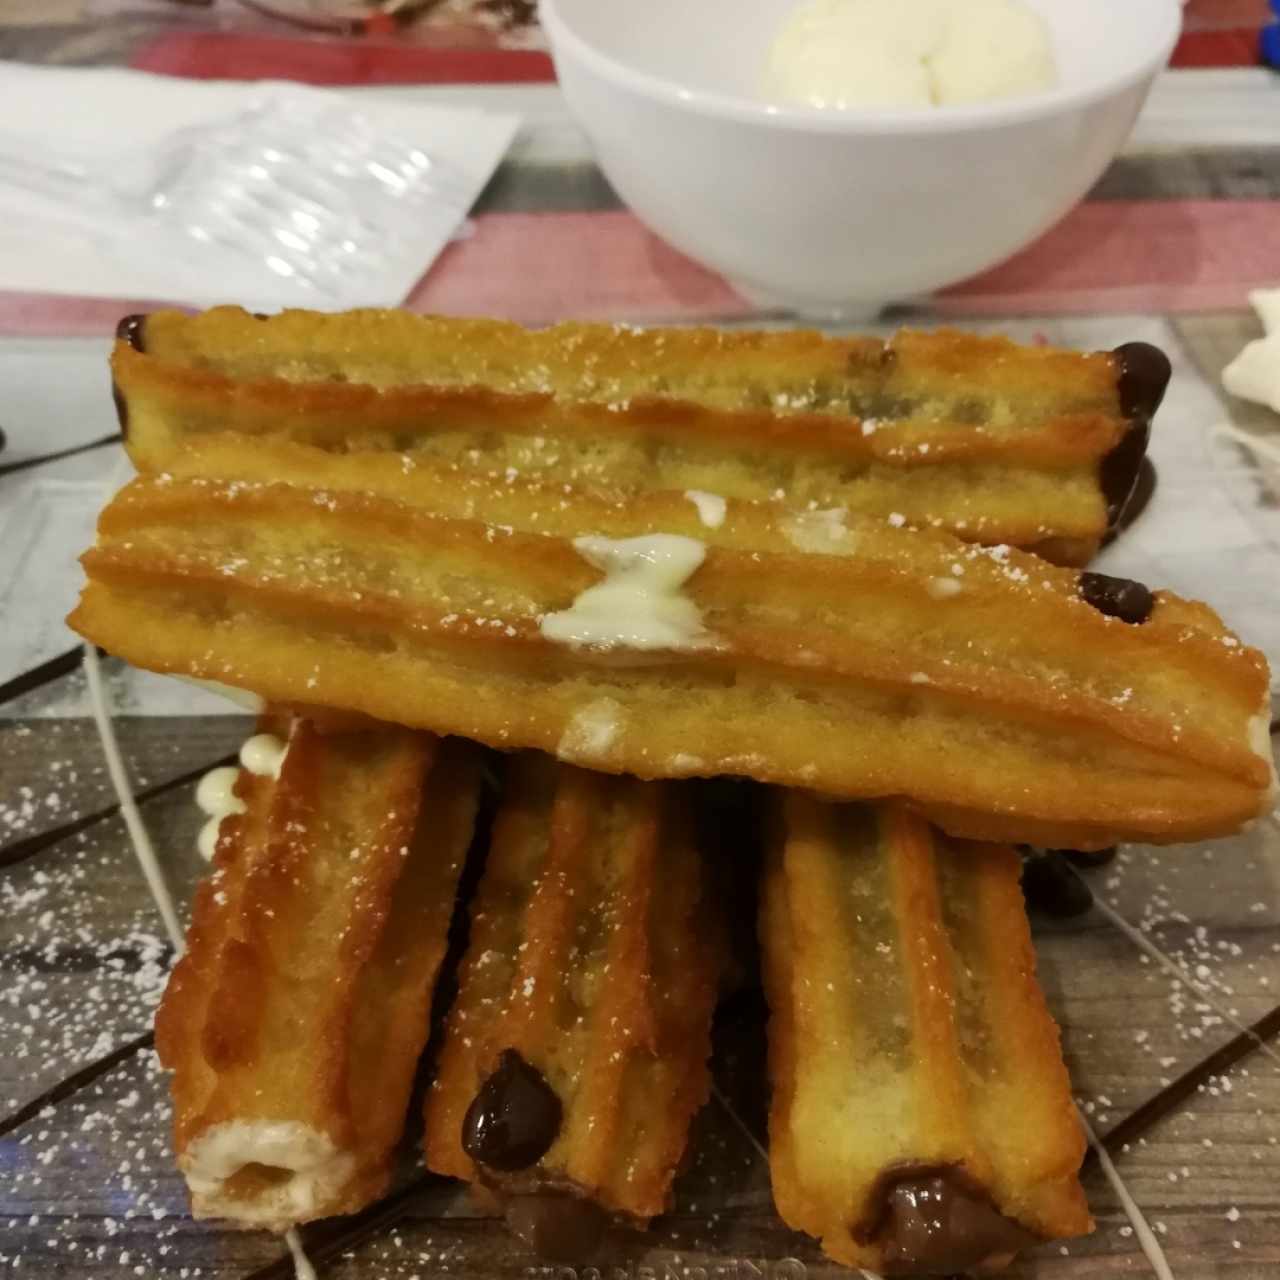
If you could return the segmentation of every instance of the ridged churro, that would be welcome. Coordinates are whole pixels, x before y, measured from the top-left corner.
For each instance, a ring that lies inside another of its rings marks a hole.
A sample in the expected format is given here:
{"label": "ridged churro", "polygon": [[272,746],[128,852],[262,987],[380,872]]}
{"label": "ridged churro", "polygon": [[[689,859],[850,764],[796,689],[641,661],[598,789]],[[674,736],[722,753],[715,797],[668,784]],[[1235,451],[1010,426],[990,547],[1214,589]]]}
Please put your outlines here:
{"label": "ridged churro", "polygon": [[[1127,581],[1055,567],[1017,550],[971,546],[944,533],[815,513],[780,531],[767,525],[738,537],[735,524],[708,531],[706,541],[673,532],[634,539],[635,513],[571,504],[548,534],[433,513],[379,495],[297,485],[159,477],[136,479],[102,512],[97,545],[83,557],[89,581],[70,624],[88,639],[144,668],[217,680],[280,702],[312,702],[507,748],[536,747],[587,767],[650,778],[731,773],[849,798],[902,796],[952,834],[1087,849],[1130,839],[1169,842],[1229,833],[1270,806],[1274,781],[1267,738],[1268,676],[1263,655],[1242,645],[1207,607]],[[654,522],[684,529],[674,508]],[[597,525],[594,538],[553,531]]]}
{"label": "ridged churro", "polygon": [[1137,476],[1151,422],[1170,374],[1167,359],[1146,344],[1128,344],[1113,352],[1077,353],[950,331],[901,332],[889,340],[827,337],[811,331],[758,332],[568,324],[535,333],[507,323],[369,311],[332,315],[295,311],[260,319],[234,307],[194,316],[162,311],[125,322],[112,359],[116,394],[130,452],[141,470],[168,471],[186,443],[213,434],[284,440],[342,454],[391,453],[424,470],[516,476],[547,485],[606,490],[623,499],[635,493],[694,491],[791,510],[842,508],[853,515],[902,515],[912,526],[944,528],[968,540],[1024,546],[1063,564],[1085,564],[1120,516]]}
{"label": "ridged churro", "polygon": [[480,889],[471,907],[469,944],[426,1112],[426,1159],[431,1169],[476,1183],[499,1197],[512,1225],[542,1252],[582,1261],[607,1218],[641,1226],[668,1207],[671,1180],[683,1154],[692,1115],[708,1096],[711,1015],[724,962],[724,929],[694,837],[690,784],[643,782],[594,774],[530,753],[512,759]]}
{"label": "ridged churro", "polygon": [[309,720],[271,712],[262,727],[283,741],[277,774],[239,771],[232,810],[219,826],[213,873],[198,890],[186,953],[175,968],[156,1019],[156,1043],[162,1062],[173,1071],[175,1145],[197,1217],[216,1216],[279,1230],[319,1217],[358,1210],[384,1191],[402,1129],[417,1061],[426,1039],[431,1000],[476,811],[480,752],[474,747],[391,726],[325,733]]}
{"label": "ridged churro", "polygon": [[777,1209],[788,1224],[821,1238],[825,1252],[847,1265],[903,1274],[949,1274],[999,1262],[1037,1241],[1081,1234],[1091,1225],[1077,1173],[1085,1148],[1054,1026],[1035,978],[1035,960],[1019,886],[1019,858],[1010,847],[951,843],[901,806],[831,804],[794,793],[779,796],[766,859],[761,910],[762,965],[771,1012],[768,1035],[771,1083],[770,1166]]}

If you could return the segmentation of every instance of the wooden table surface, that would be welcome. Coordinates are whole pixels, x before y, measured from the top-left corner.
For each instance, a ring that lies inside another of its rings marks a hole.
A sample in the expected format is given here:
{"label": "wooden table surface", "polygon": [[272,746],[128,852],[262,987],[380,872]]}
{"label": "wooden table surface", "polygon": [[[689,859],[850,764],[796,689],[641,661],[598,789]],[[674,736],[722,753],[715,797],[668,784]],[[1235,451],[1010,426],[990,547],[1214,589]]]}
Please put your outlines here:
{"label": "wooden table surface", "polygon": [[[192,1221],[170,1155],[165,1081],[144,1038],[172,955],[118,815],[92,723],[74,710],[82,672],[76,670],[0,708],[0,1120],[0,1269],[31,1277],[245,1277],[283,1254],[276,1238]],[[1041,979],[1059,1021],[1077,1095],[1092,1126],[1101,1135],[1280,1002],[1280,827],[1272,817],[1238,838],[1170,849],[1126,848],[1109,867],[1086,873],[1102,906],[1071,922],[1035,921]],[[772,1211],[763,1142],[762,1032],[758,997],[748,991],[721,1011],[717,1056],[717,1094],[698,1121],[691,1164],[680,1180],[675,1210],[645,1239],[620,1245],[597,1269],[540,1268],[453,1185],[428,1180],[395,1203],[395,1222],[372,1232],[327,1269],[334,1277],[545,1276],[549,1279],[842,1276],[807,1240],[784,1229]],[[1153,1229],[1178,1280],[1267,1280],[1280,1274],[1280,1043],[1272,1037],[1114,1155],[1117,1173]],[[120,714],[116,724],[143,812],[176,892],[185,903],[203,867],[195,851],[194,777],[240,745],[250,725],[238,716],[175,717]],[[1103,199],[1171,198],[1280,196],[1280,149],[1252,147],[1119,160],[1097,193]],[[1220,367],[1259,327],[1242,308],[1176,316],[1166,331],[1183,376],[1220,416],[1275,446],[1280,418],[1220,395]],[[1098,1230],[1088,1239],[1042,1249],[1013,1266],[1010,1276],[1048,1280],[1152,1274],[1114,1187],[1094,1165],[1085,1179]],[[561,173],[513,164],[501,171],[485,197],[489,209],[609,208],[614,198],[597,174],[579,165]],[[1277,473],[1242,449],[1249,501],[1263,514],[1280,507]],[[1032,315],[1010,325],[1022,336],[1060,330]],[[404,1184],[419,1183],[411,1141],[405,1153]],[[1153,953],[1117,924],[1115,915],[1136,927]],[[1253,584],[1260,598],[1277,590],[1274,579]],[[1085,320],[1065,337],[1089,342]],[[110,659],[106,669],[122,688],[128,680]],[[51,1089],[58,1095],[26,1114]]]}

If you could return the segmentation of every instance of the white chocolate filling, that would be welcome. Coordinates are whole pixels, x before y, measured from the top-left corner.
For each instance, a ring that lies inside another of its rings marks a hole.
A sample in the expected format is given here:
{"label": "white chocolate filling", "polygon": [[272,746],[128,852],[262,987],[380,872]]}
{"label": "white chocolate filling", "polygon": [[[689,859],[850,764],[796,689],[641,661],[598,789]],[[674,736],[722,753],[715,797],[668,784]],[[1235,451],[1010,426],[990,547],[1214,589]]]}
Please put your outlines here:
{"label": "white chocolate filling", "polygon": [[655,534],[618,540],[595,536],[578,537],[572,545],[589,563],[605,572],[605,580],[581,592],[568,609],[542,616],[540,632],[550,640],[577,648],[650,650],[698,648],[708,642],[697,605],[681,593],[682,586],[704,561],[704,543],[681,535]]}
{"label": "white chocolate filling", "polygon": [[[191,1193],[194,1214],[198,1217],[227,1216],[242,1222],[271,1227],[284,1226],[325,1214],[340,1195],[355,1166],[354,1156],[339,1149],[327,1135],[299,1122],[278,1122],[233,1120],[213,1126],[190,1143],[178,1159]],[[256,1190],[252,1199],[237,1197],[227,1192],[227,1182],[251,1164],[291,1175]]]}

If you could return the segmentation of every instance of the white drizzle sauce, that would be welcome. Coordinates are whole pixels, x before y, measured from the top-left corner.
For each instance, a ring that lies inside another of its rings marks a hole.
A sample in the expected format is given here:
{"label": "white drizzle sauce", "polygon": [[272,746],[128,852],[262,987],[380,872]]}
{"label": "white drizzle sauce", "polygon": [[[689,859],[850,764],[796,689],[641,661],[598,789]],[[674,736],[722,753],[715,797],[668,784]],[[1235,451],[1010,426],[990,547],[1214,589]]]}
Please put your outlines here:
{"label": "white drizzle sauce", "polygon": [[234,766],[223,766],[212,770],[203,777],[197,787],[195,798],[198,808],[207,815],[207,821],[203,824],[197,839],[197,847],[202,857],[207,861],[212,861],[215,853],[221,822],[227,817],[244,813],[247,807],[234,793],[235,783],[240,771]]}
{"label": "white drizzle sauce", "polygon": [[784,535],[794,548],[802,552],[816,554],[844,553],[853,549],[847,542],[850,533],[845,524],[846,508],[833,508],[802,512],[788,518],[782,525]]}
{"label": "white drizzle sauce", "polygon": [[1134,1234],[1154,1273],[1159,1280],[1175,1280],[1165,1254],[1136,1202],[1115,1167],[1109,1154],[1082,1113],[1078,1111],[1080,1121],[1091,1144],[1095,1149],[1101,1166],[1133,1228]]}
{"label": "white drizzle sauce", "polygon": [[[233,793],[238,771],[233,765],[213,769],[200,780],[195,797],[197,805],[208,817],[199,834],[197,841],[198,850],[206,861],[212,861],[215,853],[221,824],[225,818],[245,813],[246,805]],[[241,748],[240,761],[243,768],[256,776],[278,779],[288,745],[272,734],[259,734],[248,739]]]}
{"label": "white drizzle sauce", "polygon": [[559,741],[556,754],[561,760],[589,763],[598,761],[610,751],[621,731],[626,711],[616,700],[606,697],[592,701],[578,710],[569,721]]}
{"label": "white drizzle sauce", "polygon": [[618,540],[593,535],[574,539],[574,547],[589,563],[605,572],[604,581],[581,592],[569,609],[544,615],[538,626],[548,640],[574,647],[649,649],[693,649],[708,642],[697,605],[681,594],[681,587],[703,562],[706,547],[698,540],[671,534],[657,534]]}
{"label": "white drizzle sauce", "polygon": [[691,489],[685,491],[684,496],[696,506],[702,524],[709,528],[720,528],[725,518],[727,507],[726,501],[722,496],[702,490]]}
{"label": "white drizzle sauce", "polygon": [[300,1235],[296,1228],[291,1228],[284,1237],[294,1261],[296,1280],[317,1280],[316,1272],[305,1252]]}
{"label": "white drizzle sauce", "polygon": [[[110,709],[103,690],[99,660],[95,646],[87,643],[84,647],[84,661],[92,711],[108,771],[136,857],[154,901],[178,956],[185,950],[185,940],[178,919],[176,904],[165,879],[128,779],[112,723]],[[316,1273],[307,1256],[296,1228],[291,1228],[284,1236],[294,1261],[296,1280],[316,1280]],[[277,773],[284,753],[281,749],[276,766]],[[329,1177],[335,1172],[330,1161]],[[339,1160],[350,1160],[350,1156],[340,1156]],[[345,1176],[345,1169],[339,1169],[339,1176]]]}
{"label": "white drizzle sauce", "polygon": [[259,695],[248,690],[237,688],[220,682],[192,676],[175,675],[174,678],[184,683],[221,697],[254,714],[260,714],[266,704]]}
{"label": "white drizzle sauce", "polygon": [[175,904],[137,805],[117,742],[109,708],[103,688],[99,661],[95,645],[85,643],[84,648],[84,663],[92,711],[108,771],[137,860],[177,955],[184,951],[184,939]]}
{"label": "white drizzle sauce", "polygon": [[271,734],[258,734],[248,739],[241,748],[240,757],[242,766],[253,774],[278,780],[288,744]]}

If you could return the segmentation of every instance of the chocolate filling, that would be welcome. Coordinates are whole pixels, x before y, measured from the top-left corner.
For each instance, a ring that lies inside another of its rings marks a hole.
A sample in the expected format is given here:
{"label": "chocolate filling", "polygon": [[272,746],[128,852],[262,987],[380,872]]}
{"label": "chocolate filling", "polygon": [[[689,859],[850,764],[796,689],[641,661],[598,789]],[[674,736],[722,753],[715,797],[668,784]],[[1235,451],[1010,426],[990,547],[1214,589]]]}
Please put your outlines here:
{"label": "chocolate filling", "polygon": [[[116,329],[117,340],[126,342],[132,349],[140,353],[145,353],[145,314],[132,314],[124,316],[118,323]],[[122,433],[127,440],[128,432],[129,411],[126,399],[113,378],[111,390],[117,418]]]}
{"label": "chocolate filling", "polygon": [[[1125,434],[1101,463],[1099,477],[1107,509],[1108,529],[1114,533],[1125,523],[1126,509],[1135,494],[1150,436],[1151,421],[1162,400],[1171,376],[1170,362],[1164,353],[1150,344],[1136,342],[1120,345],[1111,353],[1117,370],[1117,390],[1121,413],[1129,421]],[[1154,471],[1152,469],[1150,489],[1154,489]],[[1137,516],[1136,509],[1128,518],[1127,523]]]}
{"label": "chocolate filling", "polygon": [[1070,918],[1086,913],[1093,905],[1092,891],[1082,878],[1074,872],[1060,851],[1030,852],[1024,859],[1021,881],[1025,901],[1030,909],[1054,918]]}
{"label": "chocolate filling", "polygon": [[610,1225],[610,1216],[597,1203],[568,1192],[540,1192],[503,1196],[505,1218],[511,1231],[541,1257],[561,1263],[574,1264],[587,1261],[598,1252]]}
{"label": "chocolate filling", "polygon": [[1154,597],[1146,586],[1133,580],[1087,571],[1080,574],[1079,591],[1082,599],[1103,614],[1132,625],[1139,625],[1148,621],[1154,606]]}
{"label": "chocolate filling", "polygon": [[1108,546],[1119,536],[1134,524],[1150,503],[1158,484],[1158,477],[1154,463],[1149,458],[1143,457],[1139,465],[1137,477],[1133,490],[1127,502],[1123,507],[1115,523],[1110,525],[1102,540],[1101,546]]}
{"label": "chocolate filling", "polygon": [[497,1068],[483,1083],[463,1118],[462,1147],[479,1164],[500,1172],[515,1172],[535,1164],[554,1143],[559,1133],[562,1119],[562,1106],[558,1096],[538,1070],[532,1066],[514,1049],[506,1049],[500,1055]]}
{"label": "chocolate filling", "polygon": [[908,1163],[882,1172],[871,1197],[869,1215],[852,1229],[853,1238],[861,1244],[878,1244],[883,1251],[885,1271],[890,1274],[946,1275],[971,1268],[1002,1266],[1017,1252],[1040,1241],[1034,1233],[997,1211],[985,1189],[958,1166],[936,1166]]}
{"label": "chocolate filling", "polygon": [[147,318],[145,314],[133,314],[124,316],[119,322],[116,329],[116,338],[121,341],[127,342],[129,346],[139,353],[145,353],[145,323]]}

